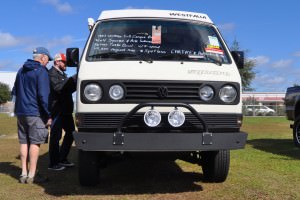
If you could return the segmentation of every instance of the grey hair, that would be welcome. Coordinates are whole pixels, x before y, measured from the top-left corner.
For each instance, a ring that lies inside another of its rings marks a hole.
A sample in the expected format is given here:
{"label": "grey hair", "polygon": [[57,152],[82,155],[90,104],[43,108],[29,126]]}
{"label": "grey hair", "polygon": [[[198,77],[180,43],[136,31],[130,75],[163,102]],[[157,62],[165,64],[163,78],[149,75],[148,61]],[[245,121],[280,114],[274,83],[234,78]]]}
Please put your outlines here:
{"label": "grey hair", "polygon": [[40,59],[40,57],[44,54],[33,54],[33,60]]}

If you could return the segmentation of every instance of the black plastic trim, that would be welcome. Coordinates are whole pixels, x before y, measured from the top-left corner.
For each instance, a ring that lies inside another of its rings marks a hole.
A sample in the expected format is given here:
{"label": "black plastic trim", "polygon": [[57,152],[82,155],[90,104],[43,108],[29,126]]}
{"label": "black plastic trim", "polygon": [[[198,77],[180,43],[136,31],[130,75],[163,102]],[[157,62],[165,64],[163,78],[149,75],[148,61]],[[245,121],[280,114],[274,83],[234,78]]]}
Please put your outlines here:
{"label": "black plastic trim", "polygon": [[[168,103],[166,102],[173,103],[201,104],[229,105],[237,105],[240,101],[240,84],[236,82],[205,81],[177,81],[155,80],[151,81],[139,80],[85,80],[81,82],[80,89],[80,99],[82,103],[87,104],[121,104],[144,103],[157,102]],[[103,89],[103,93],[102,97],[99,101],[93,102],[86,99],[83,92],[85,86],[90,83],[95,83],[99,85]],[[235,100],[230,103],[226,103],[222,101],[219,97],[219,90],[225,85],[230,85],[234,87],[237,92],[237,96]],[[112,100],[109,96],[109,89],[113,84],[118,84],[122,86],[124,90],[124,98],[117,100]],[[215,94],[211,100],[207,101],[202,100],[199,96],[199,88],[200,88],[206,85],[213,87]],[[161,90],[166,90],[164,95],[161,94]]]}

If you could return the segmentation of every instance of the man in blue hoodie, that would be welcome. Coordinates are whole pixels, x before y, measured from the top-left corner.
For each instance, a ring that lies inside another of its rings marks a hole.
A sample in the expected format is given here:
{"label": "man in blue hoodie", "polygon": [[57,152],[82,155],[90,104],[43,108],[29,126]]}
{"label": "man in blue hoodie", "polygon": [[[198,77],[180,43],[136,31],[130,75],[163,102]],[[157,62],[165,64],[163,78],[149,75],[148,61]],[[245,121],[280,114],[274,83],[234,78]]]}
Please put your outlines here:
{"label": "man in blue hoodie", "polygon": [[36,170],[39,154],[40,144],[46,143],[48,139],[48,128],[51,124],[52,121],[48,107],[48,102],[50,90],[50,85],[48,73],[46,66],[49,60],[53,60],[48,50],[43,47],[38,47],[33,50],[33,59],[28,59],[24,64],[22,68],[20,68],[17,74],[12,94],[16,96],[15,107],[15,114],[17,117],[18,131],[18,135],[20,146],[20,153],[22,172],[18,182],[23,183],[37,183],[46,181],[46,179],[36,174]]}

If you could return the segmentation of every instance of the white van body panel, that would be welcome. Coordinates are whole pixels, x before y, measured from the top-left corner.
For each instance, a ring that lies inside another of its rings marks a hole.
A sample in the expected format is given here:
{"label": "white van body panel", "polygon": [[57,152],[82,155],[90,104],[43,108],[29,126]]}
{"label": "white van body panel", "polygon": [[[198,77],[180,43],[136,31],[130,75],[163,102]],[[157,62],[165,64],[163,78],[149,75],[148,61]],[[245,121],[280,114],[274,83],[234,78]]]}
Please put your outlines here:
{"label": "white van body panel", "polygon": [[[176,61],[172,62],[163,62],[155,61],[152,63],[148,63],[144,61],[139,62],[137,61],[115,61],[87,62],[82,60],[81,65],[84,65],[85,70],[80,70],[78,77],[78,84],[80,84],[81,80],[102,80],[106,79],[134,80],[174,80],[191,81],[195,80],[208,81],[217,81],[240,82],[240,76],[234,64],[218,66],[214,63],[184,62],[180,62]],[[80,99],[77,99],[77,112],[127,112],[133,108],[137,104],[85,104],[81,103]],[[209,105],[205,104],[201,105],[191,105],[197,110],[202,113],[241,113],[241,101],[240,104],[228,106],[220,105]],[[168,109],[159,108],[160,111],[171,111]],[[77,97],[80,98],[80,91],[79,91]]]}
{"label": "white van body panel", "polygon": [[88,80],[115,79],[123,79],[146,80],[186,80],[190,81],[194,80],[209,81],[223,81],[240,82],[240,80],[238,72],[234,65],[225,65],[219,66],[213,63],[185,62],[182,63],[177,61],[171,62],[164,62],[154,61],[153,63],[149,63],[142,61],[140,64],[139,61],[112,61],[90,62],[84,62],[84,61],[80,64],[84,66],[85,70],[80,70],[79,78],[83,77]]}
{"label": "white van body panel", "polygon": [[135,18],[161,18],[188,20],[193,20],[208,23],[213,23],[209,17],[205,14],[201,13],[189,12],[179,11],[165,10],[161,10],[141,9],[129,9],[125,10],[113,10],[103,11],[100,15],[98,19],[99,20],[113,19],[120,18],[130,18],[134,17]]}
{"label": "white van body panel", "polygon": [[[136,106],[138,104],[122,104],[124,105],[116,104],[82,104],[80,101],[77,105],[77,112],[99,113],[104,112],[109,112],[113,113],[114,112],[128,112]],[[237,105],[224,106],[220,105],[197,105],[191,104],[191,106],[195,108],[198,112],[203,113],[223,113],[221,114],[228,113],[233,113],[240,114],[241,112],[241,103],[239,103],[237,107]],[[169,112],[174,109],[159,107],[155,109],[162,112]],[[146,109],[147,108],[139,110],[141,111],[141,112],[149,109],[150,108]],[[177,109],[184,111],[185,111],[185,109],[179,108]]]}

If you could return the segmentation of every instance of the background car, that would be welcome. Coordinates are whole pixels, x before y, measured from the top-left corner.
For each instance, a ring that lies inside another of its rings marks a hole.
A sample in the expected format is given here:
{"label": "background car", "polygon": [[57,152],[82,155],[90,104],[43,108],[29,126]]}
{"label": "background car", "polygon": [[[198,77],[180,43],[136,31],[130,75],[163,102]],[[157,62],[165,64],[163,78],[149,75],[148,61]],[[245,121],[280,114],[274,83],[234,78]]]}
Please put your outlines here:
{"label": "background car", "polygon": [[246,115],[252,116],[250,115],[261,116],[270,116],[275,115],[275,110],[263,105],[257,105],[259,106],[253,105],[249,106],[246,106]]}

